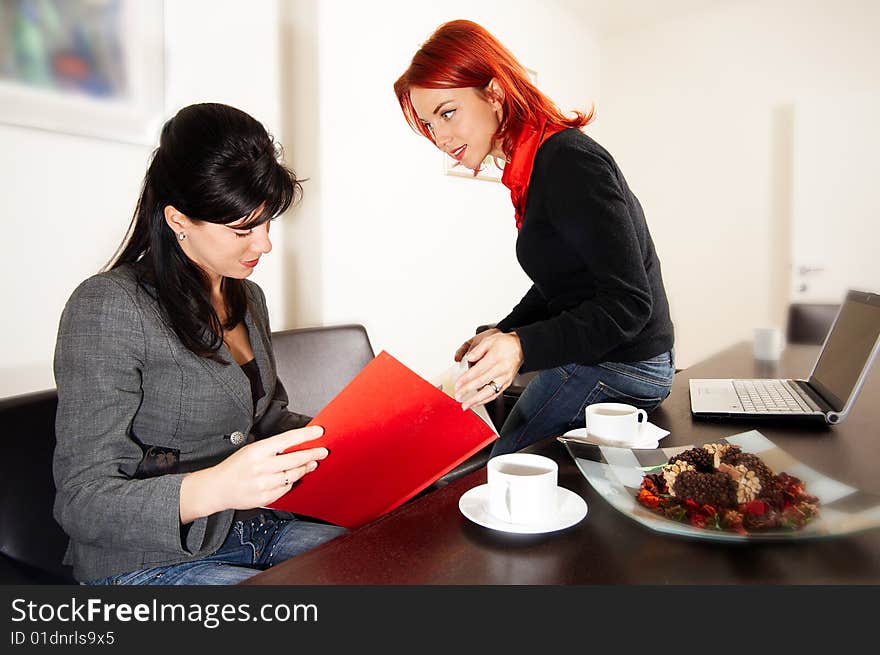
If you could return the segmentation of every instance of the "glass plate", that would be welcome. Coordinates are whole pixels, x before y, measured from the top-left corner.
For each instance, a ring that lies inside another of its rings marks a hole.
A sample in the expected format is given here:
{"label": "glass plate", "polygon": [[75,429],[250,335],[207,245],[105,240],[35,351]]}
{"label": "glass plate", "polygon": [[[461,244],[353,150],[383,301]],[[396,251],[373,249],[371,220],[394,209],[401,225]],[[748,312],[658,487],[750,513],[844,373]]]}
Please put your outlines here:
{"label": "glass plate", "polygon": [[644,475],[655,467],[666,463],[671,456],[695,446],[690,445],[645,450],[570,443],[564,443],[582,473],[594,489],[615,508],[640,524],[659,532],[701,539],[730,542],[794,540],[823,538],[855,533],[880,526],[880,496],[862,491],[826,476],[803,464],[778,447],[758,431],[751,431],[712,442],[739,445],[743,451],[756,454],[775,472],[785,472],[801,479],[805,484],[806,492],[819,498],[819,515],[800,530],[771,530],[741,535],[736,533],[697,527],[660,516],[637,502],[636,497]]}

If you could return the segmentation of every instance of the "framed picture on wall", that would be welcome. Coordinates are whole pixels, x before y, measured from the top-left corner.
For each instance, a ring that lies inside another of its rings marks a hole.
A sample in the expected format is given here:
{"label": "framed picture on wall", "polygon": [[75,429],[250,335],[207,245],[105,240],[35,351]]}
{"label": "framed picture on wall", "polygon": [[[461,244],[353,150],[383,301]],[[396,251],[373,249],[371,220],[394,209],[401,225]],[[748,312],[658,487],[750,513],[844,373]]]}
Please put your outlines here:
{"label": "framed picture on wall", "polygon": [[21,126],[150,146],[156,142],[164,107],[164,67],[163,0],[0,0],[0,122]]}
{"label": "framed picture on wall", "polygon": [[[480,171],[475,176],[472,170],[460,165],[457,165],[457,161],[445,153],[441,153],[443,160],[443,172],[447,175],[498,182],[500,182],[503,174],[503,162],[497,161],[490,155],[483,160]],[[537,72],[527,67],[526,70],[532,83],[537,85]]]}

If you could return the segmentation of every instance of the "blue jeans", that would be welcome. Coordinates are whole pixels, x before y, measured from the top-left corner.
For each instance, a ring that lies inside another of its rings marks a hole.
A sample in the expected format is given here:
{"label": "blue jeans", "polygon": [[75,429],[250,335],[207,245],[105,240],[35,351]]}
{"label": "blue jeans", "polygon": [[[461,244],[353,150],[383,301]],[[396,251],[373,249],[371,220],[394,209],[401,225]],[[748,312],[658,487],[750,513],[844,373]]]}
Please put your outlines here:
{"label": "blue jeans", "polygon": [[655,408],[669,395],[674,375],[674,349],[647,360],[627,363],[605,362],[595,365],[569,364],[542,371],[529,383],[512,409],[491,452],[491,456],[514,452],[549,436],[560,435],[570,430],[583,427],[585,423],[585,406],[602,402],[616,402],[630,404],[649,412]]}
{"label": "blue jeans", "polygon": [[294,519],[288,520],[277,519],[269,513],[263,513],[248,520],[234,522],[226,539],[219,549],[212,555],[196,560],[124,573],[85,583],[92,585],[233,585],[257,574],[262,570],[313,548],[345,532],[344,528]]}

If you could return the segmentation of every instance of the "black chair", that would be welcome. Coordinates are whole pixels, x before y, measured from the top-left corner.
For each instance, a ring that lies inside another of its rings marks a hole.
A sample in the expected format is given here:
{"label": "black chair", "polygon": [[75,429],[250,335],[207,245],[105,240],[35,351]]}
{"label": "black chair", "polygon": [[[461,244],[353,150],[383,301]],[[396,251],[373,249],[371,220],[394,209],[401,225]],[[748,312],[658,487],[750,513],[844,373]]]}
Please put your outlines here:
{"label": "black chair", "polygon": [[334,326],[303,328],[274,332],[272,338],[278,376],[288,393],[290,409],[313,417],[354,378],[375,356],[365,328],[361,325],[339,325]]}
{"label": "black chair", "polygon": [[[3,455],[0,459],[0,584],[75,584],[71,568],[61,564],[69,539],[52,515],[56,490],[52,470],[52,462],[55,446],[55,419],[58,393],[53,389],[0,399],[0,423],[3,427]],[[375,356],[365,329],[358,324],[279,331],[272,334],[278,374],[289,394],[291,409],[310,415],[316,415]],[[436,489],[483,465],[488,458],[487,448],[442,477],[424,492]]]}
{"label": "black chair", "polygon": [[[74,583],[71,568],[61,563],[69,540],[52,515],[56,488],[52,473],[52,461],[55,445],[55,417],[57,406],[57,394],[55,389],[0,399],[0,422],[4,427],[4,447],[0,465],[0,584],[57,584]],[[291,408],[313,415],[343,388],[374,356],[364,327],[349,325],[284,331],[273,334],[279,377],[284,382],[291,399]]]}
{"label": "black chair", "polygon": [[789,306],[787,321],[786,336],[788,343],[799,344],[811,344],[822,345],[835,319],[840,308],[840,304],[804,303],[794,303]]}
{"label": "black chair", "polygon": [[54,389],[0,399],[0,423],[4,428],[3,454],[0,458],[0,584],[59,584],[74,583],[71,568],[61,563],[69,539],[53,517],[55,490],[52,469],[52,461],[55,444],[55,416],[57,405],[57,395]]}

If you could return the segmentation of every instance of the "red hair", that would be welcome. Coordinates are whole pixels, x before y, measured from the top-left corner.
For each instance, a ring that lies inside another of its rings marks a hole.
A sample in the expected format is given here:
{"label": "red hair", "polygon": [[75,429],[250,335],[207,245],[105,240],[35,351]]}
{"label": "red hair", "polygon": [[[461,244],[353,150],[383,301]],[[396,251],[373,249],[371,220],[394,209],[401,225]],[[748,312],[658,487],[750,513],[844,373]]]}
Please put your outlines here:
{"label": "red hair", "polygon": [[394,90],[406,120],[415,131],[434,141],[430,131],[419,119],[411,100],[410,92],[413,87],[428,88],[475,88],[484,91],[493,77],[503,92],[503,98],[499,98],[503,108],[503,117],[494,138],[501,140],[503,150],[509,156],[518,136],[526,126],[538,128],[546,118],[548,126],[563,128],[579,128],[589,123],[594,115],[593,107],[587,114],[574,110],[574,117],[566,117],[547,96],[531,83],[527,71],[506,48],[482,26],[467,20],[456,20],[442,24],[418,50],[408,68],[394,84]]}

